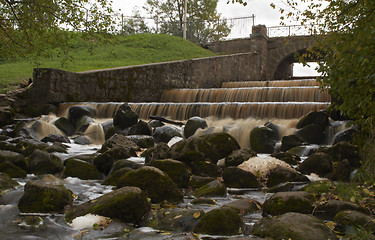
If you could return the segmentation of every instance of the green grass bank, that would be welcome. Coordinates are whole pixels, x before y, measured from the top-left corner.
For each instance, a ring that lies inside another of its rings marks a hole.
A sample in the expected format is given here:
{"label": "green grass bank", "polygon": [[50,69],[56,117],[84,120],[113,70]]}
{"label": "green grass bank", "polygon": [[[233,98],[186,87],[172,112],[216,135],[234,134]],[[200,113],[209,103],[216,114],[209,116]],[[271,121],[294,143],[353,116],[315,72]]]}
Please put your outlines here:
{"label": "green grass bank", "polygon": [[68,55],[53,54],[51,58],[38,58],[30,57],[27,59],[3,59],[0,63],[0,91],[4,92],[18,86],[22,81],[27,80],[32,77],[33,68],[37,67],[46,68],[57,68],[69,71],[77,72],[81,71],[116,67],[137,65],[178,60],[183,60],[206,57],[215,56],[215,54],[187,40],[175,36],[158,34],[141,34],[123,37],[118,36],[104,43],[97,41],[90,42],[79,38],[72,42]]}

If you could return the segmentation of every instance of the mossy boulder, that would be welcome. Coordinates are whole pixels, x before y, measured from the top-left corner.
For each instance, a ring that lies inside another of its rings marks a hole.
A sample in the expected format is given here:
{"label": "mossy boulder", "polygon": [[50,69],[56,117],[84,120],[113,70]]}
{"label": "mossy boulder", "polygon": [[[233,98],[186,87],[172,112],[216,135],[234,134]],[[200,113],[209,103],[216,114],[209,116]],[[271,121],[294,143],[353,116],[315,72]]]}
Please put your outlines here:
{"label": "mossy boulder", "polygon": [[66,143],[70,143],[69,137],[68,139],[66,136],[64,136],[56,134],[50,134],[45,137],[41,139],[41,141],[46,143],[49,142],[53,143],[55,142]]}
{"label": "mossy boulder", "polygon": [[295,147],[301,146],[305,141],[303,138],[295,134],[291,135],[285,136],[282,138],[281,145],[281,151],[285,151],[284,152]]}
{"label": "mossy boulder", "polygon": [[310,182],[308,178],[304,175],[291,168],[289,168],[282,166],[276,166],[275,168],[271,169],[267,176],[267,180],[266,183],[267,187],[273,187],[278,185],[282,183],[291,182],[306,182],[306,183]]}
{"label": "mossy boulder", "polygon": [[184,130],[184,134],[185,138],[189,138],[190,136],[194,135],[194,134],[199,128],[204,129],[208,127],[207,122],[202,118],[196,116],[194,117],[189,118],[185,125]]}
{"label": "mossy boulder", "polygon": [[4,194],[10,190],[14,189],[15,187],[19,186],[19,184],[11,178],[8,174],[0,172],[0,196]]}
{"label": "mossy boulder", "polygon": [[91,180],[102,179],[103,177],[102,173],[100,173],[94,165],[90,163],[77,159],[70,159],[66,165],[65,166],[63,174],[64,177],[76,177],[85,180]]}
{"label": "mossy boulder", "polygon": [[296,127],[299,129],[303,128],[309,125],[314,124],[318,125],[321,129],[323,129],[329,125],[329,117],[327,113],[326,112],[318,111],[313,111],[309,113],[300,118],[300,119],[297,123]]}
{"label": "mossy boulder", "polygon": [[140,150],[140,149],[132,140],[121,134],[115,134],[104,142],[101,149],[100,148],[99,152],[103,153],[107,151],[112,148],[123,148],[128,152],[130,156],[137,156],[135,152]]}
{"label": "mossy boulder", "polygon": [[190,175],[187,168],[185,164],[179,161],[174,160],[170,159],[167,159],[163,160],[156,160],[151,163],[151,166],[153,166],[161,170],[167,174],[177,185],[178,187],[183,188],[187,188],[189,183]]}
{"label": "mossy boulder", "polygon": [[212,163],[208,161],[204,161],[198,160],[200,161],[194,161],[189,164],[189,165],[191,168],[191,170],[194,175],[203,176],[213,177],[217,177],[221,176],[222,172],[221,168],[215,164]]}
{"label": "mossy boulder", "polygon": [[26,177],[27,174],[28,173],[19,167],[11,163],[7,162],[4,162],[0,164],[0,172],[2,172],[8,174],[10,177],[15,178],[22,178]]}
{"label": "mossy boulder", "polygon": [[300,163],[301,162],[301,158],[298,155],[292,154],[288,152],[281,152],[277,153],[274,153],[270,155],[275,158],[276,158],[285,162],[291,165],[296,165]]}
{"label": "mossy boulder", "polygon": [[313,205],[315,200],[313,195],[303,191],[297,191],[293,192],[280,192],[276,193],[265,201],[263,205],[263,215],[280,215],[289,212],[297,212],[306,214],[310,214],[314,208]]}
{"label": "mossy boulder", "polygon": [[278,139],[274,131],[271,129],[262,125],[251,130],[250,135],[250,148],[257,153],[268,153],[270,154],[274,152],[275,146]]}
{"label": "mossy boulder", "polygon": [[194,175],[190,177],[189,183],[189,187],[192,187],[193,189],[197,189],[215,180],[217,178],[212,177],[198,176]]}
{"label": "mossy boulder", "polygon": [[145,135],[152,136],[152,129],[148,123],[142,120],[139,120],[135,125],[131,126],[128,132],[128,135]]}
{"label": "mossy boulder", "polygon": [[224,171],[222,176],[225,184],[227,187],[234,188],[259,188],[260,184],[257,177],[252,173],[236,167],[229,167],[224,170]]}
{"label": "mossy boulder", "polygon": [[153,210],[152,218],[146,226],[156,229],[165,231],[182,232],[191,232],[197,224],[202,218],[205,214],[203,210],[199,210],[183,208],[164,208],[158,209]]}
{"label": "mossy boulder", "polygon": [[113,164],[119,160],[123,159],[127,159],[127,158],[136,156],[135,152],[131,149],[130,150],[122,147],[114,147],[100,154],[94,158],[93,163],[99,171],[107,175],[113,166]]}
{"label": "mossy boulder", "polygon": [[25,139],[21,140],[17,143],[15,148],[17,152],[18,152],[27,157],[28,156],[32,154],[36,149],[41,150],[42,150],[48,146],[48,144],[42,142],[34,139]]}
{"label": "mossy boulder", "polygon": [[155,160],[167,159],[171,157],[170,153],[168,152],[169,150],[169,146],[165,143],[157,143],[156,145],[150,148],[149,148],[141,154],[141,157],[145,157],[145,163],[148,164]]}
{"label": "mossy boulder", "polygon": [[65,153],[67,154],[68,152],[66,148],[61,145],[57,145],[55,144],[50,146],[49,146],[43,149],[45,151],[51,153],[57,152],[60,153]]}
{"label": "mossy boulder", "polygon": [[86,116],[91,118],[95,118],[97,113],[96,108],[90,106],[84,105],[73,105],[75,106],[71,106],[68,111],[68,120],[74,125],[72,126],[76,126],[76,124],[81,118]]}
{"label": "mossy boulder", "polygon": [[134,125],[138,122],[138,114],[134,112],[128,104],[122,104],[117,110],[113,118],[113,122],[114,126],[120,128],[120,129],[124,129],[128,127],[130,127]]}
{"label": "mossy boulder", "polygon": [[26,171],[28,170],[28,167],[24,156],[23,155],[19,153],[6,150],[0,150],[0,163],[7,162],[11,163],[17,166]]}
{"label": "mossy boulder", "polygon": [[90,213],[111,218],[115,218],[119,219],[124,222],[128,223],[132,223],[137,225],[141,223],[144,219],[147,214],[150,210],[150,205],[148,201],[146,196],[142,190],[136,187],[124,187],[119,189],[115,190],[96,199],[92,201],[87,202],[72,209],[66,214],[65,219],[67,222],[71,222],[74,218],[85,215]]}
{"label": "mossy boulder", "polygon": [[324,129],[322,129],[319,125],[315,124],[310,124],[312,125],[309,125],[297,130],[296,134],[307,142],[311,144],[323,144],[325,139],[325,136]]}
{"label": "mossy boulder", "polygon": [[141,148],[150,148],[154,146],[155,145],[155,141],[153,137],[152,136],[144,135],[131,135],[126,137],[132,141],[138,146]]}
{"label": "mossy boulder", "polygon": [[165,126],[157,127],[155,130],[153,134],[153,136],[155,140],[157,143],[162,142],[167,143],[174,137],[182,137],[181,132],[180,134],[180,129],[175,126],[169,125],[163,125]]}
{"label": "mossy boulder", "polygon": [[361,157],[360,155],[359,148],[354,145],[347,142],[340,142],[324,150],[323,151],[328,154],[331,158],[333,162],[339,162],[344,160],[347,159],[352,167],[358,167],[361,165],[360,160],[361,162]]}
{"label": "mossy boulder", "polygon": [[226,187],[223,182],[222,182],[219,180],[215,180],[213,181],[208,183],[196,190],[195,194],[193,195],[196,197],[225,197],[227,193],[227,191]]}
{"label": "mossy boulder", "polygon": [[47,184],[43,182],[39,181],[28,181],[24,187],[24,194],[20,200],[18,206],[20,212],[33,213],[63,213],[66,207],[73,203],[73,196],[72,192],[65,188],[64,186],[60,185]]}
{"label": "mossy boulder", "polygon": [[236,209],[228,207],[220,207],[222,208],[212,210],[204,215],[195,227],[193,231],[200,234],[219,235],[235,235],[239,234],[243,223],[242,222],[238,212]]}
{"label": "mossy boulder", "polygon": [[237,209],[239,212],[240,213],[244,215],[250,214],[261,211],[262,209],[262,204],[259,202],[255,200],[253,200],[249,198],[243,198],[245,199],[240,199],[236,200],[224,205],[225,207],[229,207]]}
{"label": "mossy boulder", "polygon": [[27,160],[29,164],[29,169],[30,173],[37,174],[37,175],[44,174],[54,174],[62,172],[63,168],[63,164],[61,159],[55,155],[50,153],[49,153],[36,149],[27,159]]}
{"label": "mossy boulder", "polygon": [[122,159],[117,161],[113,164],[113,165],[110,171],[110,174],[119,170],[126,167],[130,168],[134,170],[136,170],[144,166],[143,164],[137,163],[137,162],[126,159]]}
{"label": "mossy boulder", "polygon": [[329,200],[327,201],[322,203],[318,205],[314,211],[314,215],[322,219],[329,220],[333,220],[336,215],[340,212],[345,211],[354,211],[361,212],[367,215],[368,211],[368,210],[353,203],[345,201],[335,200]]}
{"label": "mossy boulder", "polygon": [[146,166],[134,171],[129,172],[123,176],[119,179],[117,187],[130,186],[138,187],[142,189],[151,199],[152,203],[159,203],[165,200],[169,202],[180,202],[183,200],[183,196],[179,190],[178,187],[169,176],[159,169],[154,167]]}
{"label": "mossy boulder", "polygon": [[217,203],[214,199],[208,198],[197,198],[193,199],[190,203],[190,204],[197,205],[216,205]]}
{"label": "mossy boulder", "polygon": [[323,221],[311,215],[304,214],[292,212],[290,212],[278,216],[263,218],[252,227],[251,234],[257,236],[265,238],[269,238],[277,240],[287,239],[300,240],[325,240],[329,239],[333,240],[336,239],[335,235],[331,229],[324,224]]}
{"label": "mossy boulder", "polygon": [[67,118],[63,117],[62,117],[58,119],[54,122],[54,125],[67,136],[69,136],[73,135],[75,131],[75,127],[74,126]]}
{"label": "mossy boulder", "polygon": [[354,229],[361,228],[373,233],[375,232],[375,219],[372,217],[362,212],[351,210],[346,210],[338,213],[334,218],[334,220],[337,224],[336,230],[343,232],[349,231],[354,228]]}
{"label": "mossy boulder", "polygon": [[315,173],[322,177],[324,177],[328,175],[333,169],[332,163],[329,155],[321,152],[318,152],[311,155],[300,164],[297,169],[299,171],[302,173],[307,174]]}
{"label": "mossy boulder", "polygon": [[237,166],[248,160],[249,158],[257,156],[256,152],[255,152],[252,150],[246,148],[242,148],[240,149],[234,150],[232,153],[225,158],[225,167]]}
{"label": "mossy boulder", "polygon": [[339,162],[334,162],[333,164],[333,168],[332,172],[328,175],[328,178],[334,181],[346,181],[346,182],[350,181],[350,179],[351,175],[355,168],[352,167],[349,161],[350,160],[345,159]]}
{"label": "mossy boulder", "polygon": [[81,134],[85,132],[88,128],[90,125],[94,123],[94,119],[88,116],[82,116],[82,117],[78,119],[75,123],[75,132],[79,134]]}
{"label": "mossy boulder", "polygon": [[131,171],[134,171],[134,169],[127,167],[125,167],[120,169],[109,173],[107,177],[106,177],[102,183],[104,185],[109,185],[116,186],[120,183],[118,183],[119,179],[127,173]]}
{"label": "mossy boulder", "polygon": [[239,145],[235,138],[227,133],[216,133],[208,134],[197,137],[192,137],[186,140],[181,141],[173,145],[170,149],[170,153],[173,159],[179,160],[187,163],[199,160],[208,160],[215,164],[216,164],[218,160],[226,157],[230,154],[235,150],[240,149]]}

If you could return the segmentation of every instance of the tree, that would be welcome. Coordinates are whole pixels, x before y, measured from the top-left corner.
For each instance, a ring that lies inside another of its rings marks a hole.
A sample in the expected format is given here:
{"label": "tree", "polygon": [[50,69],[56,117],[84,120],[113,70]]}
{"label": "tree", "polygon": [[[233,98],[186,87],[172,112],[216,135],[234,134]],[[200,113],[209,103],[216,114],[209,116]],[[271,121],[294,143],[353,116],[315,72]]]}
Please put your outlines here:
{"label": "tree", "polygon": [[146,24],[143,18],[142,18],[138,9],[133,9],[133,15],[130,17],[126,17],[126,18],[123,23],[122,35],[123,34],[128,35],[133,34],[150,33],[151,31],[147,25]]}
{"label": "tree", "polygon": [[84,33],[103,33],[111,31],[112,22],[110,14],[112,13],[111,5],[111,1],[105,0],[7,0],[0,0],[0,55],[8,57],[11,56],[25,56],[31,54],[39,56],[49,56],[53,49],[59,49],[62,53],[68,49],[70,39],[75,36],[70,30],[78,31]]}
{"label": "tree", "polygon": [[[188,38],[194,41],[199,42],[218,40],[227,36],[230,32],[230,28],[226,21],[220,21],[221,15],[216,11],[218,0],[188,0],[187,25],[188,30],[187,33]],[[147,5],[145,6],[145,10],[152,15],[155,20],[158,24],[157,29],[159,33],[167,33],[178,36],[182,36],[184,21],[183,23],[184,0],[147,0]]]}

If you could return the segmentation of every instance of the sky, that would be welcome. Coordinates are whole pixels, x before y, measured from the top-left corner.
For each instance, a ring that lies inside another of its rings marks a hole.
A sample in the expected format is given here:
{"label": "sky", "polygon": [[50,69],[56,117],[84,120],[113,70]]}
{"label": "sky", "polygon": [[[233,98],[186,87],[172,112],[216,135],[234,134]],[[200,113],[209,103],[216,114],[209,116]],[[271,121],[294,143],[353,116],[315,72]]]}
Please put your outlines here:
{"label": "sky", "polygon": [[[246,17],[255,15],[255,25],[264,25],[267,27],[280,26],[280,16],[279,9],[281,8],[287,11],[289,7],[285,4],[286,0],[249,0],[247,6],[244,6],[238,3],[231,3],[227,4],[227,0],[218,0],[217,12],[221,14],[223,18],[231,18]],[[113,0],[113,8],[115,12],[121,13],[125,16],[131,16],[134,7],[139,9],[142,16],[149,17],[147,13],[143,10],[143,6],[146,4],[146,0]],[[232,38],[241,38],[248,37],[251,33],[251,25],[254,23],[249,19],[247,20],[236,20],[234,29],[229,37]],[[316,75],[315,69],[315,65],[314,65],[308,69],[296,64],[294,68],[294,76],[309,75]],[[274,3],[276,5],[276,9],[270,8],[270,3]],[[290,24],[299,24],[296,22],[290,22]]]}

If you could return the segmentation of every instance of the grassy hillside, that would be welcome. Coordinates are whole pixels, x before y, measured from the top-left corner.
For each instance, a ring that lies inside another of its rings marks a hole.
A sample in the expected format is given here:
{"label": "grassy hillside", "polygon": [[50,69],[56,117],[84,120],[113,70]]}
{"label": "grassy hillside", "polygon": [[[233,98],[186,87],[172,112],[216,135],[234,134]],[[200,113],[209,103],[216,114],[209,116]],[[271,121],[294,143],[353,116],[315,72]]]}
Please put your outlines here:
{"label": "grassy hillside", "polygon": [[26,60],[21,60],[5,61],[0,64],[0,90],[3,92],[19,85],[19,83],[32,77],[32,72],[34,67],[40,67],[57,68],[75,72],[96,69],[136,65],[159,62],[197,58],[213,56],[215,54],[181,38],[168,35],[154,34],[142,34],[125,37],[119,37],[112,43],[98,44],[100,43],[89,44],[86,42],[76,42],[72,44],[72,49],[69,54],[70,61],[62,66],[62,58],[57,56],[50,58],[44,58],[38,59],[39,65],[35,64],[34,61]]}

